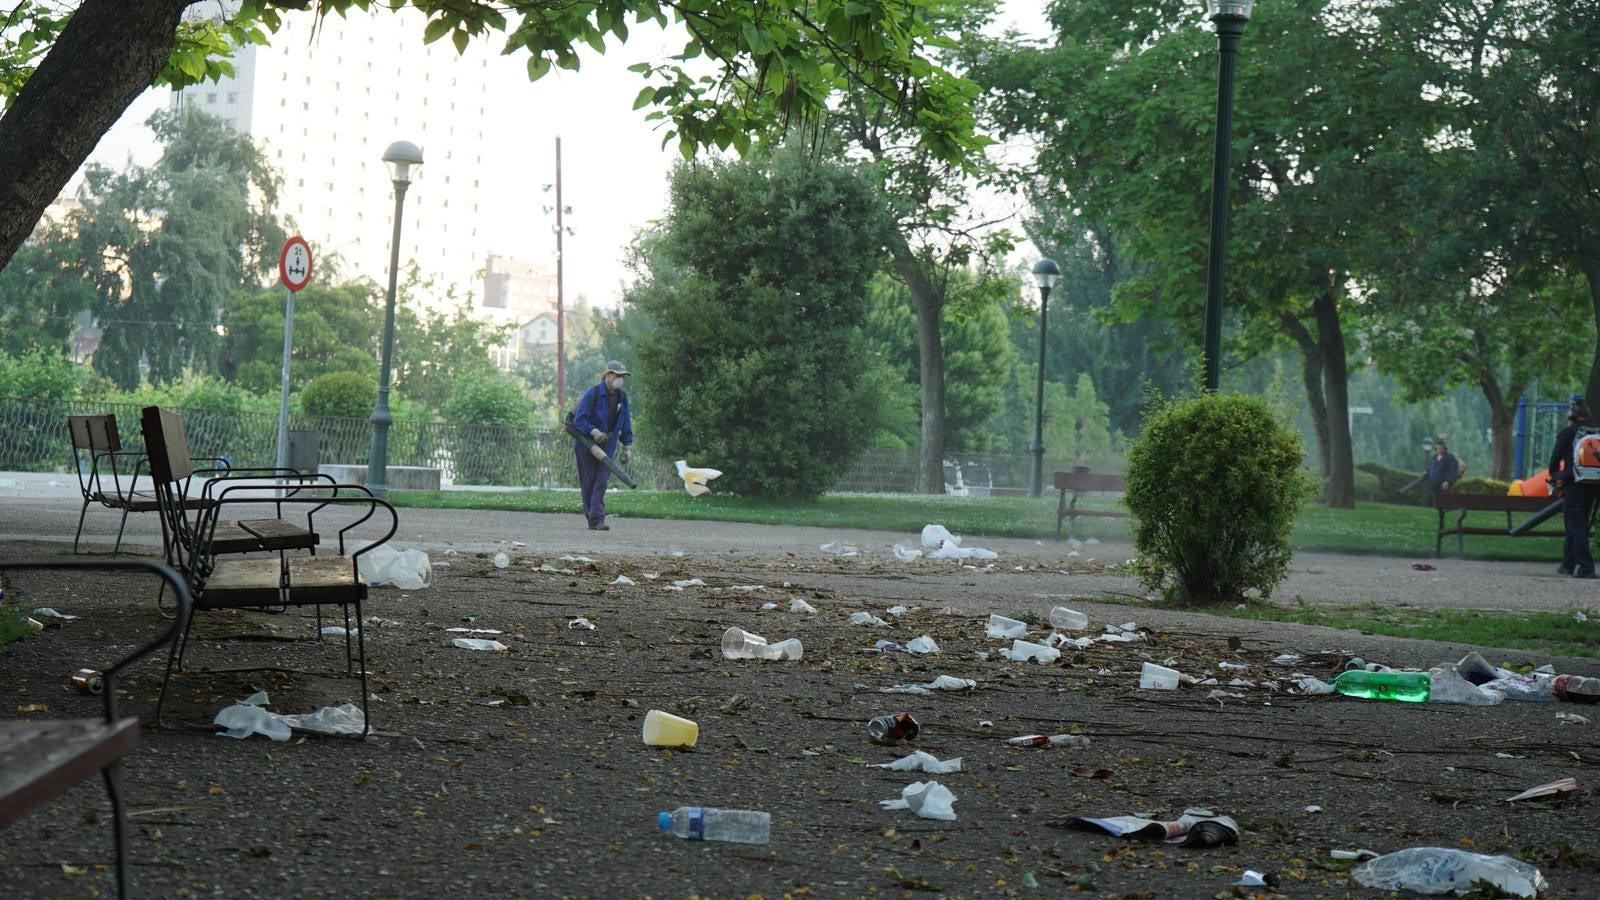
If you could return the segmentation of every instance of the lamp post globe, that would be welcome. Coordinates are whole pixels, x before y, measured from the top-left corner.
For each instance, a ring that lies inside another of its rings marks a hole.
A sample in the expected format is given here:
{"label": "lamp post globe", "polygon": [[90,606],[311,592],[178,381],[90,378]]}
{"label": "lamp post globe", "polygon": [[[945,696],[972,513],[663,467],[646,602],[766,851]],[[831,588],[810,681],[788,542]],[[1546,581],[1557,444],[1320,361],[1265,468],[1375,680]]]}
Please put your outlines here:
{"label": "lamp post globe", "polygon": [[1223,292],[1228,218],[1228,182],[1235,66],[1240,41],[1256,0],[1207,0],[1208,17],[1215,26],[1219,51],[1215,146],[1213,162],[1210,233],[1204,320],[1203,351],[1204,386],[1207,392],[1219,390]]}
{"label": "lamp post globe", "polygon": [[376,496],[383,497],[387,491],[387,439],[389,427],[393,420],[389,402],[402,218],[405,194],[414,176],[414,170],[423,163],[422,149],[407,141],[396,141],[387,148],[382,158],[390,169],[395,199],[387,297],[381,347],[380,377],[375,407],[371,417],[372,431],[367,471],[367,486]]}
{"label": "lamp post globe", "polygon": [[1038,366],[1036,384],[1035,435],[1031,449],[1034,459],[1029,491],[1029,497],[1040,497],[1042,492],[1042,462],[1045,447],[1043,441],[1043,397],[1045,374],[1048,300],[1051,290],[1062,276],[1059,265],[1051,259],[1045,258],[1037,262],[1031,272],[1040,290],[1040,324]]}

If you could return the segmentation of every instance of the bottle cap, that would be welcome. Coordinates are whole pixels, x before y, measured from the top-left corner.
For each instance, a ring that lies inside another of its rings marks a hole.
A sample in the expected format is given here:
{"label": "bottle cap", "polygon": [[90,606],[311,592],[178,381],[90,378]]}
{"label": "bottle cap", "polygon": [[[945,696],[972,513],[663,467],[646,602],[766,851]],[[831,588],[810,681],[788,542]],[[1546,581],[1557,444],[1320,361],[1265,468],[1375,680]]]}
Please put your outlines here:
{"label": "bottle cap", "polygon": [[672,813],[665,811],[658,813],[658,828],[662,831],[670,831],[672,827]]}

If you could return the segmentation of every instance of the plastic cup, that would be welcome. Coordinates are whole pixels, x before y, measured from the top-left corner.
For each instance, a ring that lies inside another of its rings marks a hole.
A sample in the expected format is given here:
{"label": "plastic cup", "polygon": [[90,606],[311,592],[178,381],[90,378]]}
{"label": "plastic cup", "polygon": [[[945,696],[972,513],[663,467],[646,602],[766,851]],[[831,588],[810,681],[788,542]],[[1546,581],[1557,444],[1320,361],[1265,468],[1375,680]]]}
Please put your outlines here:
{"label": "plastic cup", "polygon": [[1049,621],[1053,627],[1064,630],[1077,631],[1085,630],[1088,626],[1088,619],[1087,615],[1063,606],[1057,606],[1052,609],[1049,615]]}
{"label": "plastic cup", "polygon": [[730,627],[725,633],[722,640],[722,653],[725,659],[752,659],[760,657],[768,642],[765,638],[757,634],[749,633],[737,627]]}
{"label": "plastic cup", "polygon": [[1024,622],[997,614],[990,614],[986,630],[987,636],[991,638],[1017,638],[1027,633],[1027,626]]}
{"label": "plastic cup", "polygon": [[1044,645],[1016,638],[1013,642],[1009,657],[1014,660],[1022,660],[1031,659],[1043,663],[1050,663],[1060,658],[1060,651]]}
{"label": "plastic cup", "polygon": [[803,656],[803,645],[799,639],[788,639],[776,644],[768,645],[763,648],[760,654],[763,659],[774,660],[800,660]]}
{"label": "plastic cup", "polygon": [[697,741],[699,728],[696,722],[659,710],[652,709],[646,714],[643,724],[643,741],[646,745],[656,747],[693,747]]}
{"label": "plastic cup", "polygon": [[1175,690],[1179,684],[1180,673],[1173,669],[1151,663],[1144,662],[1141,669],[1140,689]]}

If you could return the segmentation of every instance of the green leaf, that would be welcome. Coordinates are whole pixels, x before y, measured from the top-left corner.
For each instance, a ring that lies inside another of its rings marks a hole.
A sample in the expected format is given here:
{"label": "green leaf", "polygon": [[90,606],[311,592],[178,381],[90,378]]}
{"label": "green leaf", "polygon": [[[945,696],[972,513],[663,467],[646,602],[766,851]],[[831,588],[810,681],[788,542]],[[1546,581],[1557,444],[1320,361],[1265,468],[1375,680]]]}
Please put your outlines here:
{"label": "green leaf", "polygon": [[648,86],[640,90],[633,104],[632,109],[637,110],[649,105],[655,101],[656,93],[656,88],[652,86]]}

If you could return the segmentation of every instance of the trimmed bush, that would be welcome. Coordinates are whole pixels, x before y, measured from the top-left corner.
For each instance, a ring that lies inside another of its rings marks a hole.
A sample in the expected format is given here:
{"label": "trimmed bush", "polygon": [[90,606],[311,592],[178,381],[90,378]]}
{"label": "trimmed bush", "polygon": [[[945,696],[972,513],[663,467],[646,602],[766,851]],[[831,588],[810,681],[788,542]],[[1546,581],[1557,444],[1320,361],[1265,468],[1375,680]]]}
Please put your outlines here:
{"label": "trimmed bush", "polygon": [[1357,500],[1367,502],[1383,502],[1380,486],[1380,480],[1378,476],[1372,473],[1358,469],[1353,474],[1354,493]]}
{"label": "trimmed bush", "polygon": [[1150,414],[1142,434],[1129,449],[1125,505],[1134,518],[1134,537],[1144,584],[1183,606],[1239,603],[1252,590],[1265,597],[1285,579],[1291,552],[1289,538],[1297,514],[1313,491],[1313,480],[1301,469],[1304,453],[1300,438],[1261,399],[1233,394],[1206,394],[1197,398],[1165,402]]}
{"label": "trimmed bush", "polygon": [[1403,493],[1401,489],[1416,481],[1421,471],[1407,471],[1398,469],[1376,462],[1366,462],[1356,465],[1357,471],[1371,474],[1377,478],[1377,488],[1373,499],[1379,502],[1404,505],[1422,505],[1426,495],[1425,489],[1419,483]]}
{"label": "trimmed bush", "polygon": [[336,372],[322,375],[312,380],[304,389],[300,398],[303,411],[309,416],[348,418],[367,418],[374,408],[377,389],[376,381],[366,375],[354,372]]}
{"label": "trimmed bush", "polygon": [[537,456],[531,431],[532,422],[531,403],[521,383],[498,374],[488,376],[470,375],[456,382],[443,410],[446,420],[457,426],[448,433],[445,445],[455,461],[455,481],[463,484],[524,485],[533,483]]}
{"label": "trimmed bush", "polygon": [[1510,488],[1510,482],[1487,478],[1466,478],[1450,487],[1452,493],[1479,495],[1506,496]]}

